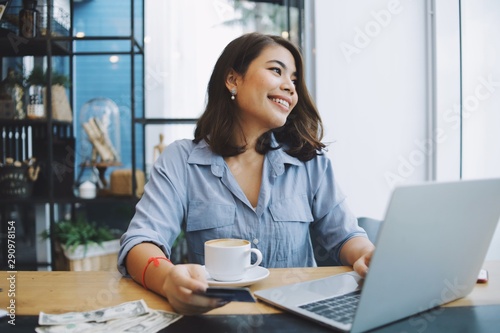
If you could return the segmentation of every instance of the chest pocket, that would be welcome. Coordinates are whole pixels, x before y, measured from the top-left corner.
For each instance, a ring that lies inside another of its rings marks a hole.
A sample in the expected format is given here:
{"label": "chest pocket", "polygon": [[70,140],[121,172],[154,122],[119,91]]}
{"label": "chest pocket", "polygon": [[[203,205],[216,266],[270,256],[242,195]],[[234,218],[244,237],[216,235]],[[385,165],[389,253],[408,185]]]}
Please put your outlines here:
{"label": "chest pocket", "polygon": [[272,203],[269,208],[274,221],[279,222],[313,222],[313,218],[307,197],[304,193],[303,195],[300,195],[288,198]]}
{"label": "chest pocket", "polygon": [[189,203],[186,226],[188,245],[195,253],[202,254],[204,253],[204,242],[207,240],[219,238],[227,238],[231,236],[235,218],[235,212],[236,208],[234,205],[222,204],[218,204],[210,202],[193,201]]}
{"label": "chest pocket", "polygon": [[278,201],[270,205],[269,209],[273,219],[273,223],[271,223],[272,233],[279,247],[274,252],[274,260],[277,267],[289,267],[302,266],[306,261],[309,254],[309,226],[314,220],[306,195],[295,196]]}

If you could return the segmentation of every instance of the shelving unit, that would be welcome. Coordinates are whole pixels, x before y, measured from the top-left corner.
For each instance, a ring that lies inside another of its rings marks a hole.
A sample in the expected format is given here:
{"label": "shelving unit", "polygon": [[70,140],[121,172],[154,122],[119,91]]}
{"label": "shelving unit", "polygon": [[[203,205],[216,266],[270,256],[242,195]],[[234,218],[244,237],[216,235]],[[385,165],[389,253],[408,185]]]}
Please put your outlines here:
{"label": "shelving unit", "polygon": [[[2,145],[0,149],[1,162],[5,163],[7,156],[21,161],[34,156],[41,171],[37,180],[32,184],[33,188],[32,195],[27,198],[5,197],[0,198],[0,214],[2,242],[1,256],[3,268],[6,248],[4,240],[6,222],[13,217],[19,219],[16,230],[23,230],[35,237],[35,243],[38,229],[49,227],[55,221],[57,200],[70,195],[75,171],[70,167],[74,160],[68,151],[74,151],[75,144],[72,123],[57,121],[52,118],[52,89],[46,89],[46,117],[42,119],[0,119],[0,130],[2,137]],[[49,14],[46,21],[45,34],[29,39],[19,36],[16,30],[4,30],[0,42],[1,55],[0,68],[3,72],[4,58],[31,59],[39,58],[40,62],[45,62],[45,68],[48,73],[46,87],[52,87],[53,57],[58,56],[69,57],[71,53],[71,43],[67,40],[59,40],[53,33],[54,22]],[[50,253],[45,253],[41,261],[23,263],[30,268],[51,266]],[[15,15],[20,9],[21,2],[12,1],[9,13],[5,13],[4,17]],[[53,1],[49,0],[45,4],[48,13],[52,13]],[[22,247],[18,247],[18,251],[23,251]],[[24,262],[20,256],[18,262]],[[46,246],[47,252],[51,250]]]}
{"label": "shelving unit", "polygon": [[[39,232],[51,226],[69,212],[73,216],[79,210],[95,210],[104,205],[122,210],[129,210],[138,199],[133,196],[104,196],[89,200],[80,198],[74,195],[75,175],[79,172],[78,141],[79,122],[78,118],[80,105],[84,101],[86,92],[84,83],[86,71],[80,69],[80,59],[94,57],[103,62],[111,55],[129,58],[129,70],[120,70],[120,75],[128,76],[130,93],[126,97],[122,91],[116,91],[114,97],[119,96],[123,114],[122,124],[126,130],[123,135],[128,139],[121,152],[124,157],[123,167],[130,167],[133,175],[138,167],[137,162],[143,159],[136,156],[143,151],[136,149],[136,128],[133,121],[137,112],[143,115],[143,75],[144,71],[143,54],[143,27],[144,5],[143,1],[132,0],[128,1],[130,14],[129,21],[120,16],[117,20],[130,26],[129,34],[120,34],[76,36],[75,16],[80,22],[85,15],[106,15],[106,11],[97,8],[94,13],[88,11],[98,2],[83,1],[78,3],[68,0],[69,5],[70,27],[65,35],[55,35],[51,29],[54,24],[53,19],[50,15],[46,18],[46,34],[35,38],[20,40],[15,30],[10,34],[3,34],[0,38],[0,74],[3,70],[4,58],[18,58],[23,60],[27,57],[41,57],[47,72],[47,87],[52,87],[53,57],[62,57],[67,65],[67,74],[71,82],[69,97],[73,112],[73,122],[64,122],[53,119],[50,111],[44,119],[0,119],[0,133],[2,140],[0,147],[0,162],[5,163],[5,157],[12,157],[18,160],[23,160],[31,156],[36,157],[41,167],[40,176],[33,185],[33,194],[27,198],[0,198],[0,248],[0,269],[4,269],[6,264],[5,227],[13,215],[24,221],[22,228],[34,230],[37,243]],[[28,263],[27,267],[49,268],[53,265],[54,249],[51,243],[46,253],[34,263]],[[46,89],[46,109],[52,110],[52,98],[51,89]],[[100,2],[105,6],[125,6],[125,2],[118,0]],[[47,13],[54,13],[54,4],[58,0],[46,0]],[[135,193],[137,185],[133,177],[131,193]],[[103,87],[111,87],[103,80],[99,80]],[[83,16],[78,16],[81,9]],[[113,19],[109,15],[106,20]]]}

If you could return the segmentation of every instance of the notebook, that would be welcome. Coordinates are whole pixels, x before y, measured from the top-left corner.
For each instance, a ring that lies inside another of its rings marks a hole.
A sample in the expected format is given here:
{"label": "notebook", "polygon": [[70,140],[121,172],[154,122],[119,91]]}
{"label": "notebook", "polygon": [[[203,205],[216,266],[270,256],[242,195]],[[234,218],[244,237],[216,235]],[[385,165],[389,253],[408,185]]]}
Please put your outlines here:
{"label": "notebook", "polygon": [[[260,300],[327,326],[344,331],[359,332],[369,330],[438,306],[468,295],[473,289],[500,217],[500,179],[483,179],[446,182],[435,182],[401,186],[394,189],[382,224],[377,237],[375,250],[366,279],[361,279],[354,271],[320,279],[257,291],[253,294]],[[348,319],[348,310],[330,310],[331,299],[346,294],[355,303],[353,319]],[[335,320],[327,317],[341,317]]]}

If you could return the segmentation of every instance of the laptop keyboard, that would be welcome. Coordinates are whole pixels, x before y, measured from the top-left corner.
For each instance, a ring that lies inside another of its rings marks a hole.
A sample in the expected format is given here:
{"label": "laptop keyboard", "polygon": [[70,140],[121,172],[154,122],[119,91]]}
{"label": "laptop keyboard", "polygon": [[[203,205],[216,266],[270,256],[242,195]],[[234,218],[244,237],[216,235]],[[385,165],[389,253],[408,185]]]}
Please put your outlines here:
{"label": "laptop keyboard", "polygon": [[321,300],[299,306],[299,308],[303,309],[335,321],[345,324],[349,324],[353,322],[355,312],[360,299],[361,289],[350,293]]}

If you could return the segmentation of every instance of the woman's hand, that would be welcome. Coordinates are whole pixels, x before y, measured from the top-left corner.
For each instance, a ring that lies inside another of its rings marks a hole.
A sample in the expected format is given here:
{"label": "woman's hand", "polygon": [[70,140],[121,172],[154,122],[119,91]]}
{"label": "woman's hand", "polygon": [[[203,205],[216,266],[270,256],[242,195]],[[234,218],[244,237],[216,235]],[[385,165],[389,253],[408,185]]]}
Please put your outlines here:
{"label": "woman's hand", "polygon": [[198,294],[205,292],[208,285],[204,268],[196,264],[179,264],[170,268],[165,278],[163,285],[163,291],[169,302],[176,312],[186,315],[192,315],[204,313],[213,309],[227,304],[226,301],[205,297]]}
{"label": "woman's hand", "polygon": [[367,238],[363,237],[353,237],[347,241],[344,245],[341,250],[340,257],[343,263],[347,265],[352,265],[353,269],[361,276],[364,278],[366,276],[372,255],[375,248],[373,244]]}
{"label": "woman's hand", "polygon": [[134,280],[143,285],[147,284],[147,288],[168,299],[169,303],[175,311],[181,314],[190,315],[203,313],[226,304],[227,302],[217,299],[209,298],[198,294],[204,293],[208,285],[205,270],[201,265],[193,264],[184,264],[174,265],[166,260],[160,260],[157,266],[147,261],[153,258],[165,257],[165,254],[155,244],[144,242],[133,247],[129,252],[126,259],[127,270]]}
{"label": "woman's hand", "polygon": [[368,271],[371,258],[373,254],[373,250],[371,250],[360,257],[359,259],[354,262],[353,267],[354,271],[356,271],[361,277],[365,278]]}

